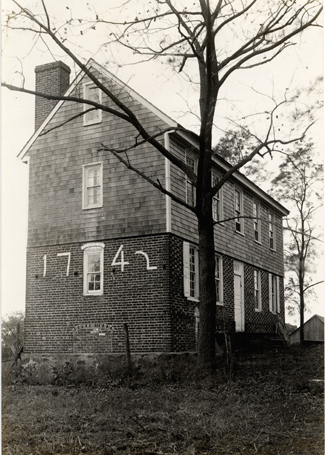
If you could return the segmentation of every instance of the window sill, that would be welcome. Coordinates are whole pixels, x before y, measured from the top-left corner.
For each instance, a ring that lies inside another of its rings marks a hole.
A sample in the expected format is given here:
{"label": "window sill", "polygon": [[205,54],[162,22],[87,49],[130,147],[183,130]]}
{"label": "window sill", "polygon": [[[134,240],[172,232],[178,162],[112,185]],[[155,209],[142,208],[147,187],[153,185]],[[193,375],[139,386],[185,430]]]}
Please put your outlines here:
{"label": "window sill", "polygon": [[199,302],[199,299],[194,297],[187,297],[187,300],[194,302]]}
{"label": "window sill", "polygon": [[86,297],[92,297],[103,296],[103,292],[100,293],[86,294],[84,292],[83,296]]}
{"label": "window sill", "polygon": [[243,232],[235,230],[235,233],[240,235],[244,237],[245,235]]}
{"label": "window sill", "polygon": [[273,248],[269,248],[269,250],[275,253],[276,253],[276,250]]}
{"label": "window sill", "polygon": [[262,241],[254,240],[254,244],[255,243],[261,246],[262,245],[261,242]]}
{"label": "window sill", "polygon": [[216,302],[217,306],[224,306],[224,303],[222,302]]}
{"label": "window sill", "polygon": [[100,204],[102,205],[98,205],[89,207],[82,207],[82,210],[89,210],[101,208],[103,207],[103,204]]}
{"label": "window sill", "polygon": [[255,312],[260,313],[262,312],[262,309],[259,309],[255,308]]}
{"label": "window sill", "polygon": [[84,127],[90,126],[102,123],[102,120],[96,120],[96,121],[84,123],[83,124]]}

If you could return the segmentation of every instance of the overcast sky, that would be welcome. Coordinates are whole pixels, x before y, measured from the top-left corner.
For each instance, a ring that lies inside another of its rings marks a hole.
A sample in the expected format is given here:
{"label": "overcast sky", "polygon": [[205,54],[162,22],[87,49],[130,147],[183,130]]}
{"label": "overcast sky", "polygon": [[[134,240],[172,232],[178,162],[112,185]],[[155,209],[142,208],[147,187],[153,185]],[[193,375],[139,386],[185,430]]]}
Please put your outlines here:
{"label": "overcast sky", "polygon": [[[34,97],[16,93],[3,88],[1,118],[2,129],[1,180],[2,212],[2,315],[24,309],[25,292],[28,192],[28,166],[16,157],[34,131]],[[289,49],[272,64],[251,72],[243,71],[233,78],[233,82],[221,95],[227,101],[222,101],[217,112],[216,122],[224,128],[228,126],[225,119],[236,105],[238,116],[252,110],[260,109],[266,99],[252,91],[252,87],[258,91],[270,93],[274,90],[277,94],[284,93],[285,87],[305,86],[310,85],[315,78],[323,73],[321,32],[312,31],[301,38],[296,38],[297,46]],[[128,65],[131,57],[127,52],[109,55],[102,50],[96,53],[95,58],[99,63],[109,62],[108,69],[150,101],[184,126],[195,128],[196,122],[195,117],[184,114],[197,104],[197,91],[190,85],[186,85],[180,77],[175,77],[169,68],[157,61],[141,65]],[[2,79],[10,83],[21,83],[21,63],[23,67],[26,88],[34,88],[34,67],[52,61],[52,57],[36,46],[29,52],[32,47],[31,37],[20,32],[13,34],[2,34]],[[92,49],[83,55],[88,59],[105,37],[99,32],[91,36]],[[318,287],[319,303],[312,308],[313,313],[324,314],[323,295],[321,287]],[[50,0],[49,4],[57,16],[64,10],[66,2]],[[116,5],[116,0],[95,0],[91,4],[96,4],[97,10]],[[319,125],[314,131],[314,139],[322,153],[321,133],[322,129]],[[89,4],[79,0],[67,2],[76,9]],[[322,279],[323,264],[320,264],[317,279]],[[10,6],[10,0],[3,0],[2,7]],[[23,3],[32,7],[35,2],[30,0]],[[222,133],[216,130],[215,140]],[[290,318],[291,323],[299,320]]]}

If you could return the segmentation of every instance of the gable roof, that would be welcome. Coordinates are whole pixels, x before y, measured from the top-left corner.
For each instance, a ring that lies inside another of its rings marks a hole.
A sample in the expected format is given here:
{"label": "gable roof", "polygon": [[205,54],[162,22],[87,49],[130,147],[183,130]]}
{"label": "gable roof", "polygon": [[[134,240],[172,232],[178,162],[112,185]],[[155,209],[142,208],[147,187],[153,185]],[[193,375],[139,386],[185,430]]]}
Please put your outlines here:
{"label": "gable roof", "polygon": [[[183,127],[138,93],[93,59],[89,59],[86,65],[89,68],[94,68],[105,77],[112,80],[116,84],[128,92],[131,97],[146,107],[170,127],[175,128],[181,128]],[[239,183],[245,188],[251,191],[264,200],[272,207],[284,216],[288,215],[289,211],[246,177],[238,171],[231,178]],[[39,127],[34,133],[17,156],[23,161],[31,147],[65,101],[61,99],[55,106]],[[188,131],[184,127],[184,131],[178,130],[174,132],[181,138],[185,140],[198,149],[199,136],[193,132]],[[63,96],[69,96],[85,76],[84,71],[80,71]],[[226,171],[232,167],[226,160],[219,155],[214,154],[214,160],[220,168]]]}
{"label": "gable roof", "polygon": [[[323,324],[324,322],[324,317],[317,314],[315,314],[304,323],[304,326],[308,323],[315,318],[320,320]],[[289,335],[290,337],[296,333],[300,330],[300,327],[299,327],[296,329]]]}
{"label": "gable roof", "polygon": [[[115,83],[129,93],[132,97],[150,110],[169,126],[175,128],[180,126],[180,125],[139,94],[102,66],[92,59],[87,62],[86,66],[90,68],[92,67],[102,74],[103,76],[111,79]],[[66,100],[60,100],[34,133],[17,156],[19,158],[23,160],[29,150],[40,134],[57,112],[65,101]],[[80,71],[65,93],[61,96],[69,96],[81,81],[85,75],[82,71]]]}

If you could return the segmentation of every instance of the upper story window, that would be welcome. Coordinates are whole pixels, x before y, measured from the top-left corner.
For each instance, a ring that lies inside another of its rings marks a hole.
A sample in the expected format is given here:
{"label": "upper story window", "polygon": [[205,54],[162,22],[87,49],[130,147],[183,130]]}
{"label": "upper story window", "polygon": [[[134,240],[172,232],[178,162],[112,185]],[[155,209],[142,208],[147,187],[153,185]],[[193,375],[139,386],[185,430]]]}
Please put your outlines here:
{"label": "upper story window", "polygon": [[254,238],[256,242],[261,242],[261,228],[260,209],[260,205],[258,201],[254,200],[253,203],[253,220],[254,234]]}
{"label": "upper story window", "polygon": [[[188,178],[189,177],[185,176],[185,181],[186,189],[185,187],[186,195],[186,203],[191,206],[195,206],[195,188],[192,183]],[[195,164],[196,166],[195,158],[192,156],[186,151],[185,152],[185,162],[194,172],[195,170]]]}
{"label": "upper story window", "polygon": [[105,245],[102,243],[94,243],[92,244],[87,244],[82,247],[84,254],[84,270],[83,285],[84,295],[103,295],[103,269],[104,271],[103,263],[104,249]]}
{"label": "upper story window", "polygon": [[83,209],[97,208],[102,206],[103,193],[102,174],[102,163],[94,163],[83,166]]}
{"label": "upper story window", "polygon": [[269,274],[269,310],[273,313],[280,313],[280,301],[279,282],[279,277],[271,274]]}
{"label": "upper story window", "polygon": [[183,242],[183,272],[184,290],[184,294],[187,298],[195,300],[199,300],[199,262],[198,251],[197,247],[187,242]]}
{"label": "upper story window", "polygon": [[269,220],[269,245],[270,249],[275,250],[276,248],[275,229],[275,217],[274,213],[269,212],[269,216],[268,214]]}
{"label": "upper story window", "polygon": [[[212,203],[212,210],[213,220],[216,221],[221,221],[223,218],[223,188],[222,188],[214,195]],[[219,175],[214,171],[212,171],[212,187],[213,187],[217,184],[220,179],[220,175]]]}
{"label": "upper story window", "polygon": [[[97,102],[98,103],[102,103],[101,90],[91,82],[83,84],[83,88],[84,94],[84,99]],[[96,109],[84,114],[83,118],[83,122],[84,126],[100,123],[102,120],[102,112],[100,109]],[[84,111],[93,107],[88,104],[84,104]]]}
{"label": "upper story window", "polygon": [[220,256],[215,256],[215,276],[216,296],[216,303],[220,305],[223,305],[223,270],[222,257]]}
{"label": "upper story window", "polygon": [[254,301],[255,309],[256,311],[260,311],[262,310],[261,299],[261,271],[259,270],[254,270]]}
{"label": "upper story window", "polygon": [[235,187],[235,213],[236,221],[235,219],[236,225],[236,232],[242,233],[243,235],[244,231],[244,227],[243,210],[243,192]]}

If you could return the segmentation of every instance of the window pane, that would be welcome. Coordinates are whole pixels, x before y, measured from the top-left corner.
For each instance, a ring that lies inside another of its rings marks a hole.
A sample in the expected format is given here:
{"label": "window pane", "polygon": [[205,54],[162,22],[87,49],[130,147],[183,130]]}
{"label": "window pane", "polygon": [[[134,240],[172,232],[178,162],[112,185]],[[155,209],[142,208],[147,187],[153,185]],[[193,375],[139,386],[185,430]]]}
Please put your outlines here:
{"label": "window pane", "polygon": [[191,297],[195,297],[195,277],[196,273],[195,266],[195,252],[194,248],[190,247],[190,295]]}
{"label": "window pane", "polygon": [[100,201],[101,190],[100,187],[97,187],[93,188],[88,188],[87,192],[88,196],[88,205],[94,205],[99,203]]}
{"label": "window pane", "polygon": [[97,167],[89,168],[88,170],[87,187],[91,187],[100,185],[100,170],[99,166]]}
{"label": "window pane", "polygon": [[235,208],[236,212],[239,212],[240,214],[240,195],[238,191],[236,189],[235,191]]}
{"label": "window pane", "polygon": [[98,87],[88,87],[88,96],[89,100],[97,102],[99,102],[100,98],[99,95],[99,91]]}
{"label": "window pane", "polygon": [[100,254],[99,252],[97,253],[89,253],[88,256],[88,272],[100,272]]}
{"label": "window pane", "polygon": [[213,219],[216,221],[220,221],[220,208],[219,191],[213,199]]}
{"label": "window pane", "polygon": [[194,171],[194,159],[188,156],[186,156],[186,164],[192,168]]}

